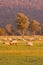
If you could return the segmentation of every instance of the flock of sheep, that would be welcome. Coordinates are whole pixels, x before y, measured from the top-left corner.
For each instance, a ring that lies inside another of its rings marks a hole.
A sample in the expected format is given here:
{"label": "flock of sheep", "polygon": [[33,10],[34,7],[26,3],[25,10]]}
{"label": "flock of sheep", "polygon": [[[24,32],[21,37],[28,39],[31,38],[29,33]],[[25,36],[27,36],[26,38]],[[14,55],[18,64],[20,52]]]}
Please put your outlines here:
{"label": "flock of sheep", "polygon": [[[11,38],[3,38],[0,40],[0,44],[1,43],[9,45],[18,45],[18,40],[15,39],[10,37]],[[27,44],[29,46],[33,46],[33,42],[31,41],[34,41],[34,38],[29,38],[29,41],[27,42],[27,39],[26,41],[23,37],[22,40],[23,41],[28,43]],[[39,38],[40,41],[43,39]],[[21,40],[21,38],[18,39]]]}
{"label": "flock of sheep", "polygon": [[17,45],[17,40],[16,40],[12,38],[4,38],[0,40],[0,44],[1,43],[9,45],[14,45],[12,44]]}

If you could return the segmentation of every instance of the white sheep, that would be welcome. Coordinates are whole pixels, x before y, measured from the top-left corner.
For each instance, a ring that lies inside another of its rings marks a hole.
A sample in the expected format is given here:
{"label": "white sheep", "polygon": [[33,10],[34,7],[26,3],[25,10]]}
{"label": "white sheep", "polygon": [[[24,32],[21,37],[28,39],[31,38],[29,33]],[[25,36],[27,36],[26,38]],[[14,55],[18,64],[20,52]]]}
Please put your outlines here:
{"label": "white sheep", "polygon": [[28,42],[27,45],[29,46],[33,46],[33,43],[32,42]]}
{"label": "white sheep", "polygon": [[9,41],[12,41],[12,38],[8,38]]}
{"label": "white sheep", "polygon": [[27,41],[23,38],[22,40],[26,42]]}
{"label": "white sheep", "polygon": [[39,38],[39,42],[40,41],[43,39]]}
{"label": "white sheep", "polygon": [[10,43],[12,44],[16,44],[17,46],[17,40],[14,40]]}
{"label": "white sheep", "polygon": [[29,38],[30,41],[34,41],[34,38]]}
{"label": "white sheep", "polygon": [[5,41],[8,39],[6,38],[2,39]]}
{"label": "white sheep", "polygon": [[10,43],[8,42],[4,42],[4,44],[10,45]]}

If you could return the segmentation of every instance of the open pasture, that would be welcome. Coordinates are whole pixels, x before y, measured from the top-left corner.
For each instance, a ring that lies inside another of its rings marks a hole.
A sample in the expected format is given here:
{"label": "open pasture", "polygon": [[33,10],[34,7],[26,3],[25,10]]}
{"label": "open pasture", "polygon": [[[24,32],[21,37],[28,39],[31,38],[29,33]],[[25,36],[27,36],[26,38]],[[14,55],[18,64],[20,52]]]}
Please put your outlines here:
{"label": "open pasture", "polygon": [[[26,44],[28,43],[20,39],[21,37],[14,36],[16,37],[12,36],[10,36],[16,39],[17,41],[17,45],[7,45],[2,43],[4,42],[0,42],[0,65],[43,65],[43,40],[43,36],[34,36],[34,39],[35,40],[31,40],[31,41],[33,44],[33,46],[29,46]],[[29,38],[33,38],[33,37],[28,37],[28,36],[24,38],[28,41],[30,41],[29,39]],[[1,36],[0,39],[5,38],[10,38],[6,36],[7,37]],[[42,40],[39,40],[39,38],[42,39]]]}

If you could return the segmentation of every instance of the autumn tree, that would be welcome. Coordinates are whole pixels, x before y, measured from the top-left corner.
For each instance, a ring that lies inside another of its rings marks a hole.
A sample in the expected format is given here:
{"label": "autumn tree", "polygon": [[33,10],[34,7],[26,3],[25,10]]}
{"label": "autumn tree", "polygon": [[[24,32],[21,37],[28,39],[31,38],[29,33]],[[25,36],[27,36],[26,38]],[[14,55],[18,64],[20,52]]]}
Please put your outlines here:
{"label": "autumn tree", "polygon": [[8,35],[12,35],[12,25],[10,24],[6,24],[5,27],[5,29]]}
{"label": "autumn tree", "polygon": [[4,28],[0,28],[0,35],[6,35],[7,34]]}
{"label": "autumn tree", "polygon": [[34,20],[33,19],[30,23],[30,29],[32,33],[32,35],[35,35],[36,32],[39,28],[40,23],[38,21]]}
{"label": "autumn tree", "polygon": [[43,23],[41,26],[41,31],[43,36]]}
{"label": "autumn tree", "polygon": [[29,24],[29,20],[27,16],[23,13],[18,13],[16,19],[16,24],[17,28],[21,34],[22,35],[24,36],[24,34]]}

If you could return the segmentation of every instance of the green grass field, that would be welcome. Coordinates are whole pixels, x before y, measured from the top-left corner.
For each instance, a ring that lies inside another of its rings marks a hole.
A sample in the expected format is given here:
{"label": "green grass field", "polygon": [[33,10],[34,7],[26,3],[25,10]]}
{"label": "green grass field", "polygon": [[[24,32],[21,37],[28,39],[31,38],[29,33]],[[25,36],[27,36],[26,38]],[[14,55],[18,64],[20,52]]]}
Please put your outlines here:
{"label": "green grass field", "polygon": [[[20,40],[20,42],[18,39],[18,45],[7,45],[0,43],[0,65],[43,65],[43,40],[42,41],[37,40],[33,41],[31,42],[33,42],[33,46],[27,46],[25,42]],[[42,38],[41,36],[42,40],[43,38],[43,36]],[[0,38],[1,38],[1,37],[0,36]],[[17,37],[16,38],[17,40]],[[27,40],[27,37],[26,38]]]}

